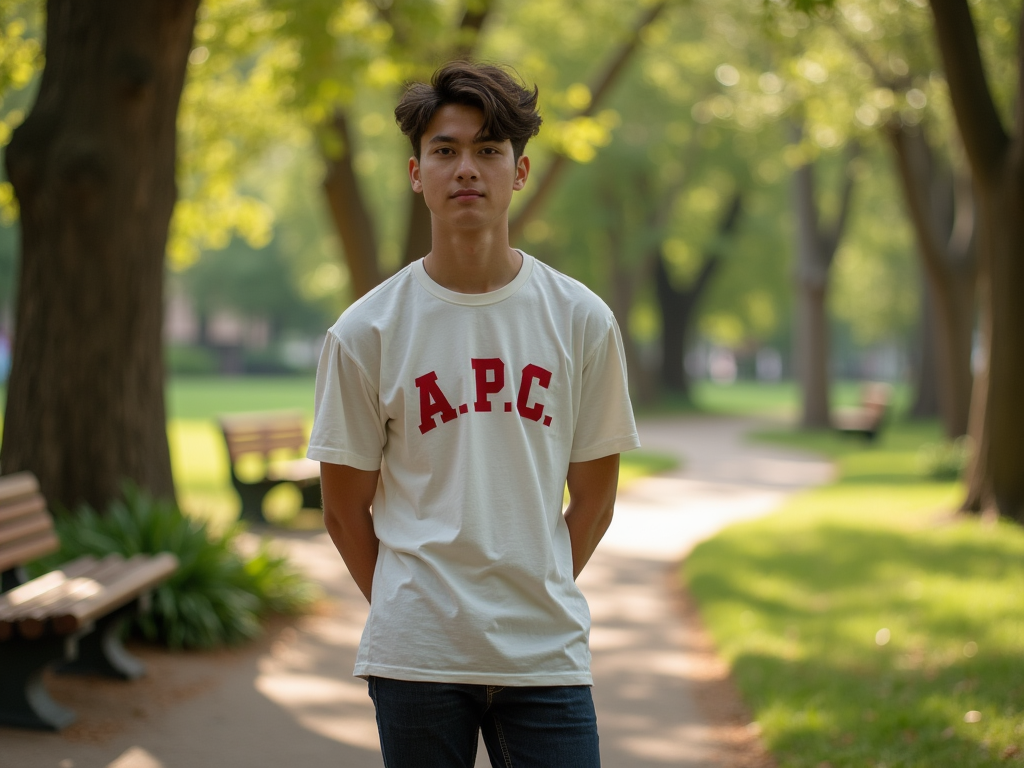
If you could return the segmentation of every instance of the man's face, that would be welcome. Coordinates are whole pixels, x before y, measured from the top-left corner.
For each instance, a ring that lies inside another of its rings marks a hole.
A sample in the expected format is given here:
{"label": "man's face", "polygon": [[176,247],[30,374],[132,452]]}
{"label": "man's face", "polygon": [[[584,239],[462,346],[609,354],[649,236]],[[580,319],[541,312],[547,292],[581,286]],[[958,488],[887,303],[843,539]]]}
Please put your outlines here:
{"label": "man's face", "polygon": [[413,190],[422,193],[435,221],[461,228],[482,228],[507,220],[507,213],[513,191],[523,189],[529,170],[529,160],[525,155],[516,160],[509,140],[498,140],[488,137],[477,138],[483,123],[483,114],[478,108],[450,103],[440,108],[428,125],[421,140],[420,159],[410,158],[409,173]]}

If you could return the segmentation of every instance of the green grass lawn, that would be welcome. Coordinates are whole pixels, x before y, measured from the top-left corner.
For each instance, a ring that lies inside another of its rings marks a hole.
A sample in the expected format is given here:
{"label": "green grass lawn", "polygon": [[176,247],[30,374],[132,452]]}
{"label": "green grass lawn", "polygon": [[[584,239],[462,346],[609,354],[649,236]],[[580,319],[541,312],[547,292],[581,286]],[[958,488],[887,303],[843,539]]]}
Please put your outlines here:
{"label": "green grass lawn", "polygon": [[[693,397],[698,410],[709,413],[774,417],[793,420],[798,414],[799,392],[796,383],[791,381],[775,382],[739,381],[730,385],[721,385],[706,381],[698,381],[693,384]],[[853,381],[838,381],[833,384],[831,392],[832,405],[836,407],[856,406],[859,402],[861,383]],[[902,414],[912,393],[905,385],[895,385],[893,396],[893,411]]]}
{"label": "green grass lawn", "polygon": [[799,495],[773,516],[733,527],[698,547],[683,566],[684,577],[701,606],[702,614],[772,752],[784,768],[1024,766],[1024,530],[1016,525],[955,518],[952,513],[964,492],[958,483],[928,481],[918,463],[918,447],[939,437],[936,425],[914,426],[896,423],[875,447],[831,434],[763,433],[755,438],[817,451],[837,459],[841,478],[833,485]]}
{"label": "green grass lawn", "polygon": [[216,377],[212,376],[176,377],[169,380],[166,392],[168,419],[215,419],[218,415],[226,413],[285,409],[304,411],[312,419],[315,376],[272,376]]}

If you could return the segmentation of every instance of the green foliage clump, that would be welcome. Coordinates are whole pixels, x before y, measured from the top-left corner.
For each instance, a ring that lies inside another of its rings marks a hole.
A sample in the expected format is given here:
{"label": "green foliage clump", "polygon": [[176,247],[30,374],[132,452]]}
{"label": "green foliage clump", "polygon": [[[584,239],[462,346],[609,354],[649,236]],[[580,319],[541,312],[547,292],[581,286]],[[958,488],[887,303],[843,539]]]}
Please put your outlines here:
{"label": "green foliage clump", "polygon": [[115,552],[126,557],[172,551],[181,563],[174,576],[153,591],[152,609],[137,618],[134,626],[145,638],[176,648],[205,648],[244,641],[260,634],[259,616],[267,612],[295,613],[310,605],[316,597],[315,588],[285,558],[272,552],[269,542],[263,539],[256,553],[247,559],[237,548],[240,525],[219,536],[211,534],[205,524],[185,516],[173,502],[154,499],[134,487],[126,486],[123,500],[115,501],[103,516],[87,506],[72,514],[59,514],[56,524],[62,548],[47,566],[85,555],[101,557]]}
{"label": "green foliage clump", "polygon": [[972,455],[972,444],[968,437],[964,436],[950,442],[933,442],[923,445],[918,453],[918,464],[923,474],[932,479],[941,481],[946,480],[955,480],[962,476],[968,465]]}

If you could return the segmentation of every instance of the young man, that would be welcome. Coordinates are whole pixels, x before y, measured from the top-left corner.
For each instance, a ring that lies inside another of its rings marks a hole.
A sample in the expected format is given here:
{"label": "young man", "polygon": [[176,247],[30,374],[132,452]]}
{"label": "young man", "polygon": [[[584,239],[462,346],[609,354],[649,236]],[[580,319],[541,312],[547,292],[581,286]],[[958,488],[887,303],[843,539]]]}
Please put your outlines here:
{"label": "young man", "polygon": [[[574,581],[611,522],[620,452],[639,446],[629,400],[619,331],[608,308],[587,288],[508,245],[508,209],[514,191],[524,188],[530,171],[524,145],[540,128],[536,96],[499,67],[455,62],[437,71],[429,84],[411,85],[395,112],[413,148],[408,177],[431,211],[432,251],[354,303],[330,330],[319,365],[310,458],[320,460],[326,528],[371,608],[353,672],[367,679],[376,711],[384,763],[389,768],[473,767],[480,731],[493,765],[544,768],[594,768],[599,762],[596,722],[590,691],[589,610]],[[570,500],[563,515],[563,492],[567,484]]]}

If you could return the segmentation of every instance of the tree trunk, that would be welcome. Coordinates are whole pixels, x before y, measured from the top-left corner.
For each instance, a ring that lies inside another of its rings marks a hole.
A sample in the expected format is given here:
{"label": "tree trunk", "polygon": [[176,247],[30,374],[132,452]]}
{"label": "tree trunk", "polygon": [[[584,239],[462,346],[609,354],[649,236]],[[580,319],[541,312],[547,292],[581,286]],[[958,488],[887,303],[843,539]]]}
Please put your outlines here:
{"label": "tree trunk", "polygon": [[105,3],[51,0],[47,3],[46,60],[36,104],[7,147],[6,166],[21,208],[21,260],[14,349],[0,458],[4,473],[33,470],[50,502],[70,508],[85,502],[100,510],[119,495],[121,483],[129,479],[157,496],[174,498],[166,430],[162,344],[164,252],[170,219],[175,202],[176,117],[199,0],[111,0]]}
{"label": "tree trunk", "polygon": [[935,310],[930,288],[926,279],[922,279],[920,321],[917,333],[913,375],[914,379],[914,400],[909,414],[912,419],[923,420],[940,417],[939,391],[940,385],[936,352]]}
{"label": "tree trunk", "polygon": [[830,328],[827,305],[828,282],[805,281],[800,284],[796,305],[796,329],[797,373],[802,396],[801,427],[809,429],[824,429],[831,426],[830,382],[829,362],[830,352],[829,336]]}
{"label": "tree trunk", "polygon": [[972,405],[970,432],[974,438],[975,454],[969,473],[969,491],[963,507],[974,512],[995,505],[1000,514],[1024,522],[1024,393],[1024,303],[1019,299],[1024,293],[1024,83],[1024,57],[1018,56],[1016,107],[1012,132],[1005,131],[985,77],[975,26],[966,0],[931,0],[938,45],[945,69],[952,105],[976,185],[979,213],[979,301],[981,305],[981,334],[986,346],[986,371],[977,379]]}
{"label": "tree trunk", "polygon": [[681,290],[672,285],[664,255],[659,251],[655,260],[655,286],[662,327],[661,383],[666,390],[680,395],[687,401],[692,401],[689,377],[685,369],[684,359],[687,342],[692,332],[692,319],[696,305],[717,269],[720,260],[717,256],[707,260],[703,263],[700,275],[692,286]]}
{"label": "tree trunk", "polygon": [[796,373],[802,396],[801,426],[805,428],[828,428],[831,422],[830,413],[828,363],[829,352],[826,299],[831,262],[822,254],[819,239],[818,211],[814,195],[813,165],[805,164],[797,169],[794,176],[794,207],[796,214],[797,278],[797,296],[795,320],[795,339]]}
{"label": "tree trunk", "polygon": [[[814,164],[808,162],[796,169],[793,182],[794,209],[796,213],[797,288],[795,346],[797,376],[802,395],[801,427],[812,429],[831,427],[830,384],[829,322],[827,307],[830,270],[848,217],[853,187],[852,163],[859,151],[858,145],[851,143],[847,149],[846,165],[840,197],[840,207],[835,220],[829,227],[822,227],[815,194]],[[793,126],[794,139],[799,140],[800,128]]]}
{"label": "tree trunk", "polygon": [[987,377],[981,380],[985,388],[973,404],[981,412],[972,427],[976,448],[970,482],[971,494],[967,501],[967,509],[980,512],[993,503],[1001,514],[1024,523],[1024,356],[1024,280],[1024,258],[1020,249],[1024,239],[1024,171],[1018,154],[1015,168],[1007,168],[1004,176],[988,188],[982,187],[981,206],[982,231],[980,245],[985,266],[981,274],[988,284],[989,308],[982,316],[986,349]]}
{"label": "tree trunk", "polygon": [[429,253],[432,247],[431,213],[425,202],[422,194],[414,193],[410,188],[409,193],[409,212],[405,251],[403,263],[408,265]]}
{"label": "tree trunk", "polygon": [[325,158],[327,170],[323,185],[334,224],[342,243],[345,260],[349,270],[352,300],[357,299],[379,284],[382,278],[379,268],[376,238],[372,218],[360,190],[353,162],[352,144],[346,118],[342,111],[337,111],[332,126],[339,141],[340,149],[335,156]]}
{"label": "tree trunk", "polygon": [[602,196],[606,211],[605,228],[608,245],[608,257],[610,292],[609,305],[620,328],[629,379],[630,389],[636,402],[647,404],[654,402],[657,395],[657,386],[651,371],[644,367],[635,341],[629,329],[629,318],[633,307],[637,280],[637,271],[626,257],[627,249],[626,241],[627,219],[620,196],[621,190],[617,187],[604,187]]}
{"label": "tree trunk", "polygon": [[645,368],[635,341],[629,329],[629,319],[634,303],[636,284],[636,272],[624,263],[622,258],[621,237],[614,237],[609,231],[610,248],[611,294],[609,304],[620,328],[631,388],[638,403],[647,404],[653,403],[657,395],[657,386],[651,371]]}
{"label": "tree trunk", "polygon": [[967,433],[972,384],[971,355],[976,313],[975,297],[977,270],[974,252],[975,204],[969,180],[960,181],[961,191],[958,195],[952,173],[939,167],[921,129],[894,123],[886,130],[894,151],[895,162],[916,240],[918,253],[928,285],[928,293],[934,308],[932,328],[940,409],[947,438],[953,439]]}
{"label": "tree trunk", "polygon": [[[721,265],[723,255],[718,251],[710,251],[705,254],[700,271],[692,284],[681,290],[672,284],[664,255],[659,247],[654,257],[656,294],[662,322],[662,383],[667,390],[681,394],[687,400],[691,399],[689,376],[686,371],[684,361],[686,346],[692,335],[692,322],[698,305]],[[735,233],[742,209],[742,193],[737,191],[723,213],[718,229],[718,242]]]}

